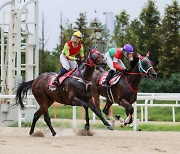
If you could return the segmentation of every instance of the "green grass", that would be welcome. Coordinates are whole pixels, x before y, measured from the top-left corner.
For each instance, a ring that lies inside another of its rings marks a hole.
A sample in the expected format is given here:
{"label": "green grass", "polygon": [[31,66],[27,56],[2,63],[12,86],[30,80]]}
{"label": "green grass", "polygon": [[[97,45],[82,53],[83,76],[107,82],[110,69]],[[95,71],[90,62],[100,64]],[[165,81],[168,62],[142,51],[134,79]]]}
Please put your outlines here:
{"label": "green grass", "polygon": [[[172,122],[173,119],[172,114],[172,107],[148,107],[148,121],[162,121],[166,122],[167,121]],[[72,119],[72,113],[73,111],[72,106],[57,106],[56,109],[57,114],[57,118],[64,119]],[[113,109],[113,115],[120,115],[124,118],[126,117],[125,110],[122,106],[114,106]],[[180,122],[180,107],[175,107],[176,122]],[[81,107],[77,107],[77,116],[76,114],[77,119],[82,119],[82,109],[83,111],[85,110]],[[175,104],[175,101],[154,101],[154,104]],[[49,113],[51,118],[54,118],[54,111],[53,106],[49,108]],[[138,113],[137,118],[140,119],[141,119],[141,109],[142,108],[138,107]],[[91,120],[93,115],[91,110],[89,108],[89,114]],[[144,101],[138,101],[138,103],[144,103]],[[103,116],[105,116],[108,120],[108,117],[103,114]],[[103,110],[103,107],[102,108]]]}
{"label": "green grass", "polygon": [[[170,107],[148,107],[148,122],[153,121],[168,122],[166,121],[172,122],[172,108]],[[142,131],[180,131],[180,124],[144,124],[140,123],[138,128]],[[58,119],[72,119],[73,106],[67,106],[61,105],[63,106],[56,106],[57,118]],[[72,121],[58,120],[58,122],[52,119],[52,123],[53,127],[57,127],[72,128]],[[120,115],[124,118],[126,117],[125,110],[122,106],[114,106],[113,109],[113,115]],[[90,121],[91,128],[100,129],[107,129],[102,123],[98,124],[92,124],[92,120],[91,120]],[[85,110],[81,107],[77,107],[76,109],[77,113],[76,118],[79,119],[83,119],[85,118],[82,118],[82,109],[83,111]],[[134,129],[128,126],[124,128],[120,128],[117,121],[116,124],[115,129],[118,130],[123,131],[128,130],[132,130]],[[175,104],[175,101],[154,101],[155,104]],[[180,108],[175,108],[176,118],[176,122],[180,122]],[[39,121],[38,120],[36,127],[47,127],[47,126],[43,120],[43,119]],[[49,109],[49,113],[51,118],[54,118],[54,108],[52,105]],[[31,126],[31,122],[25,122],[27,123],[22,122],[22,127],[29,127]],[[141,120],[141,111],[139,106],[138,108],[138,113],[137,118]],[[90,119],[93,119],[92,118],[92,112],[89,108],[89,113]],[[84,123],[78,126],[79,128],[83,128],[85,123],[85,120],[84,121]],[[10,126],[12,127],[16,127],[19,125],[16,123],[12,125]],[[138,103],[144,103],[144,101],[138,101]],[[108,117],[103,114],[103,116],[105,116],[108,120]],[[98,120],[97,116],[96,119]]]}
{"label": "green grass", "polygon": [[[178,131],[179,133],[180,129],[180,124],[139,124],[138,129],[142,131]],[[52,121],[52,124],[54,128],[60,128],[58,127],[68,128],[72,128],[72,122],[68,120],[69,121],[63,121],[60,120],[56,121]],[[90,125],[91,129],[102,129],[106,130],[107,128],[102,123],[92,124],[92,121],[90,121]],[[115,130],[124,131],[131,130],[132,132],[133,128],[128,125],[126,127],[122,128],[118,125],[118,122],[116,122]],[[40,120],[39,122],[38,120],[36,127],[47,128],[47,126],[44,121]],[[22,127],[29,127],[31,126],[31,122],[22,122]],[[85,121],[85,119],[83,124],[76,125],[78,129],[84,128]],[[10,126],[11,127],[17,127],[18,125],[18,123],[16,123]]]}
{"label": "green grass", "polygon": [[159,125],[155,124],[157,125],[149,124],[140,124],[138,128],[142,130],[140,131],[180,131],[180,124],[176,125],[171,125],[165,124],[167,125],[163,124],[165,125]]}

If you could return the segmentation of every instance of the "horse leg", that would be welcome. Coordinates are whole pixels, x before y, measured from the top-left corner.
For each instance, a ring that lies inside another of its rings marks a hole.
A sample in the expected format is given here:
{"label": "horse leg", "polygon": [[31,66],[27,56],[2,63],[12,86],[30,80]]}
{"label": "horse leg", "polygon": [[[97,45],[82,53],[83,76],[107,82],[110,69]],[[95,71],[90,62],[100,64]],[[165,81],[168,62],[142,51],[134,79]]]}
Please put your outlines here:
{"label": "horse leg", "polygon": [[31,127],[30,133],[31,135],[34,131],[34,128],[37,121],[40,117],[43,113],[44,115],[44,120],[49,128],[53,136],[57,135],[56,134],[56,133],[53,128],[51,122],[48,111],[48,108],[52,105],[54,101],[48,98],[47,97],[44,93],[36,93],[38,94],[34,95],[37,101],[40,106],[40,109],[36,112],[38,113],[34,115],[33,123]]}
{"label": "horse leg", "polygon": [[134,111],[133,106],[132,108],[132,104],[130,104],[125,100],[123,99],[120,104],[121,105],[125,108],[127,116],[127,117],[124,122],[124,126],[125,126],[131,122],[132,120],[132,115]]}
{"label": "horse leg", "polygon": [[108,98],[105,105],[105,106],[103,110],[103,113],[109,117],[111,121],[113,129],[115,125],[115,121],[114,117],[110,114],[109,110],[113,103],[114,102],[111,102]]}
{"label": "horse leg", "polygon": [[85,114],[86,122],[85,127],[84,125],[85,130],[89,130],[90,129],[89,118],[88,107],[87,103],[86,105],[83,105],[83,106],[85,110],[85,112],[86,116]]}
{"label": "horse leg", "polygon": [[50,117],[49,116],[48,110],[49,106],[45,105],[43,106],[44,108],[43,107],[44,111],[44,120],[49,128],[53,136],[57,135],[56,134],[56,133],[52,126]]}
{"label": "horse leg", "polygon": [[94,103],[94,99],[92,98],[91,98],[88,103],[91,110],[100,118],[104,125],[106,125],[109,130],[113,130],[113,128],[102,115],[101,111],[96,107]]}
{"label": "horse leg", "polygon": [[42,114],[42,110],[41,109],[37,109],[39,110],[34,114],[33,120],[29,134],[32,135],[34,132],[34,130],[36,123]]}
{"label": "horse leg", "polygon": [[73,103],[73,105],[79,106],[83,106],[85,110],[85,115],[86,123],[84,127],[85,130],[89,130],[90,129],[89,118],[88,108],[88,104],[85,102],[84,102],[81,100],[77,98],[74,98]]}
{"label": "horse leg", "polygon": [[[131,124],[133,121],[132,116],[131,116],[128,124]],[[125,109],[127,117],[129,116],[129,110],[127,109]]]}
{"label": "horse leg", "polygon": [[99,97],[100,97],[98,90],[94,91],[93,92],[94,101],[95,103],[97,108],[101,111],[100,108],[100,101]]}

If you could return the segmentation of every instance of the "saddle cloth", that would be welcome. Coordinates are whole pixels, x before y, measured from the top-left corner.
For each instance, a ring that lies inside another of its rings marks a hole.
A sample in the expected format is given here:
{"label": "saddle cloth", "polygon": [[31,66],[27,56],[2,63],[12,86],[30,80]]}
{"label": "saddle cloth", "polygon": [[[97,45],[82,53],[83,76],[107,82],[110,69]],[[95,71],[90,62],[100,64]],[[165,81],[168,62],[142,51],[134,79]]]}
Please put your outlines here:
{"label": "saddle cloth", "polygon": [[[123,73],[120,72],[120,73],[115,74],[110,80],[109,82],[110,86],[111,86],[117,83],[123,74]],[[107,71],[104,73],[103,74],[99,81],[99,85],[101,85],[102,86],[108,74],[108,71]]]}
{"label": "saddle cloth", "polygon": [[[60,84],[68,77],[73,73],[73,70],[72,70],[68,72],[63,75],[59,78],[59,84]],[[55,79],[56,78],[58,74],[56,74],[52,76],[49,82],[49,86],[51,87],[55,87],[57,85],[52,84]]]}

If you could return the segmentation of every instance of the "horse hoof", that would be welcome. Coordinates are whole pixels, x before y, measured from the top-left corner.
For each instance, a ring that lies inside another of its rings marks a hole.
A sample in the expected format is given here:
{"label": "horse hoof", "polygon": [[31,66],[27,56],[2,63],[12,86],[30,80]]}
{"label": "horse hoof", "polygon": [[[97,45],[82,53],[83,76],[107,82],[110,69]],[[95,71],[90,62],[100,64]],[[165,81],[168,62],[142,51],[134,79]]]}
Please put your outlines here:
{"label": "horse hoof", "polygon": [[114,130],[114,128],[112,126],[108,126],[106,127],[110,130]]}
{"label": "horse hoof", "polygon": [[125,127],[125,124],[124,123],[120,123],[120,127],[123,128]]}
{"label": "horse hoof", "polygon": [[84,129],[88,131],[90,130],[90,126],[86,126],[85,124]]}
{"label": "horse hoof", "polygon": [[55,132],[51,134],[53,135],[51,136],[55,136],[54,137],[58,134]]}

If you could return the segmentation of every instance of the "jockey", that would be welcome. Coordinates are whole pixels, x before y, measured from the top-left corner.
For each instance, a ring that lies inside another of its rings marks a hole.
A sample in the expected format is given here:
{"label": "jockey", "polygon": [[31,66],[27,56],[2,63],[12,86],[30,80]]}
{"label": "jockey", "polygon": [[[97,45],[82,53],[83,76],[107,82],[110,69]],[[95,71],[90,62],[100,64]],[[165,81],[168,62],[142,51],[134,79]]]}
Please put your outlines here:
{"label": "jockey", "polygon": [[[76,60],[78,60],[78,61],[83,59],[84,55],[84,49],[82,43],[81,45],[82,33],[79,31],[77,31],[73,33],[71,40],[67,42],[64,46],[64,47],[60,56],[60,63],[62,64],[62,68],[59,73],[55,80],[54,80],[53,84],[58,85],[59,83],[59,81],[58,81],[60,77],[61,76],[67,72],[71,69],[72,69],[72,70],[77,68],[77,64]],[[80,58],[78,58],[74,57],[78,54],[80,55]]]}
{"label": "jockey", "polygon": [[110,69],[106,78],[103,84],[105,87],[109,87],[110,85],[109,86],[109,81],[114,74],[116,70],[121,71],[126,71],[126,68],[122,61],[122,58],[123,56],[129,59],[129,61],[132,61],[133,59],[133,47],[129,44],[125,44],[123,48],[110,48],[106,54],[105,55],[106,62]]}

